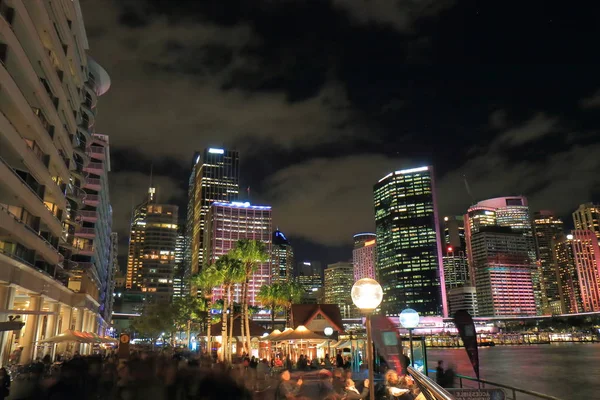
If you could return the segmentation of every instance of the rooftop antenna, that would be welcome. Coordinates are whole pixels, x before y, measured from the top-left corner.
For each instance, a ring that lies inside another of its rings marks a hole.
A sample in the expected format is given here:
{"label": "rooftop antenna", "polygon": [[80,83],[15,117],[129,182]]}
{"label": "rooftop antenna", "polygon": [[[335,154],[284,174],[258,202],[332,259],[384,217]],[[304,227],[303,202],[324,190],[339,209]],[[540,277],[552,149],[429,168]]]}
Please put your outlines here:
{"label": "rooftop antenna", "polygon": [[155,196],[156,190],[154,187],[153,182],[153,163],[151,163],[150,172],[150,183],[148,193],[148,197],[150,202],[154,201],[155,200]]}
{"label": "rooftop antenna", "polygon": [[466,174],[464,175],[463,176],[464,182],[467,193],[468,194],[471,201],[471,204],[475,204],[474,198],[471,191],[470,186],[469,186]]}

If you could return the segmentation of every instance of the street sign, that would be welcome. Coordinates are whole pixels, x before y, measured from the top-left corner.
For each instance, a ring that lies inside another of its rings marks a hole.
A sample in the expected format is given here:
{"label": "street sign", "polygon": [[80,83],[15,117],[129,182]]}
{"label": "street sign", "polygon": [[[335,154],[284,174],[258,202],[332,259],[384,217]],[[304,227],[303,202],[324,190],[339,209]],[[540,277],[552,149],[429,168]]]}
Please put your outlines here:
{"label": "street sign", "polygon": [[448,388],[447,391],[457,400],[471,400],[475,399],[480,400],[505,400],[505,392],[501,389],[484,389]]}

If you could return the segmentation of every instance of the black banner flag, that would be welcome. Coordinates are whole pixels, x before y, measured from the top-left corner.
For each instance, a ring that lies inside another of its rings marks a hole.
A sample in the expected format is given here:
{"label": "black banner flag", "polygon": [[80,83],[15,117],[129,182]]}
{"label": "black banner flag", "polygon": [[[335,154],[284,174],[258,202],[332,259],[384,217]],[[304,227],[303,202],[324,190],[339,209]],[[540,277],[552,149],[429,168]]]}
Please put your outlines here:
{"label": "black banner flag", "polygon": [[474,323],[470,314],[464,310],[458,310],[454,316],[454,323],[461,337],[477,378],[480,379],[479,368],[478,350],[477,343],[477,337]]}

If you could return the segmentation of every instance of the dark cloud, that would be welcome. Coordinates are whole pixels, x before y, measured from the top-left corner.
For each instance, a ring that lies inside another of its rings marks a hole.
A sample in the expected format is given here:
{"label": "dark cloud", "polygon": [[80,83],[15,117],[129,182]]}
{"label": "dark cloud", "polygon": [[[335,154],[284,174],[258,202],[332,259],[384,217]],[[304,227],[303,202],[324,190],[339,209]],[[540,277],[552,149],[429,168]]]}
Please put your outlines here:
{"label": "dark cloud", "polygon": [[580,102],[581,107],[585,109],[600,108],[600,90],[598,90],[592,95],[588,97],[582,99]]}

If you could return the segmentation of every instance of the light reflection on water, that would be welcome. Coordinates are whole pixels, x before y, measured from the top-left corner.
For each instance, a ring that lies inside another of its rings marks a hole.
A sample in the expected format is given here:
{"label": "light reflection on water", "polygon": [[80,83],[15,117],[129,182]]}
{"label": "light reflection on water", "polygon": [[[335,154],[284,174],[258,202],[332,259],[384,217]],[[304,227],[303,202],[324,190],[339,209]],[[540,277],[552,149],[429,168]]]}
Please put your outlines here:
{"label": "light reflection on water", "polygon": [[[515,346],[499,346],[487,348],[479,348],[480,368],[481,378],[487,380],[552,395],[565,400],[574,398],[583,399],[600,399],[600,344],[559,343],[547,345]],[[428,369],[435,369],[438,360],[444,360],[446,368],[449,364],[454,364],[456,372],[463,375],[474,376],[473,370],[464,349],[428,349]],[[526,396],[517,395],[517,399],[526,398]]]}

